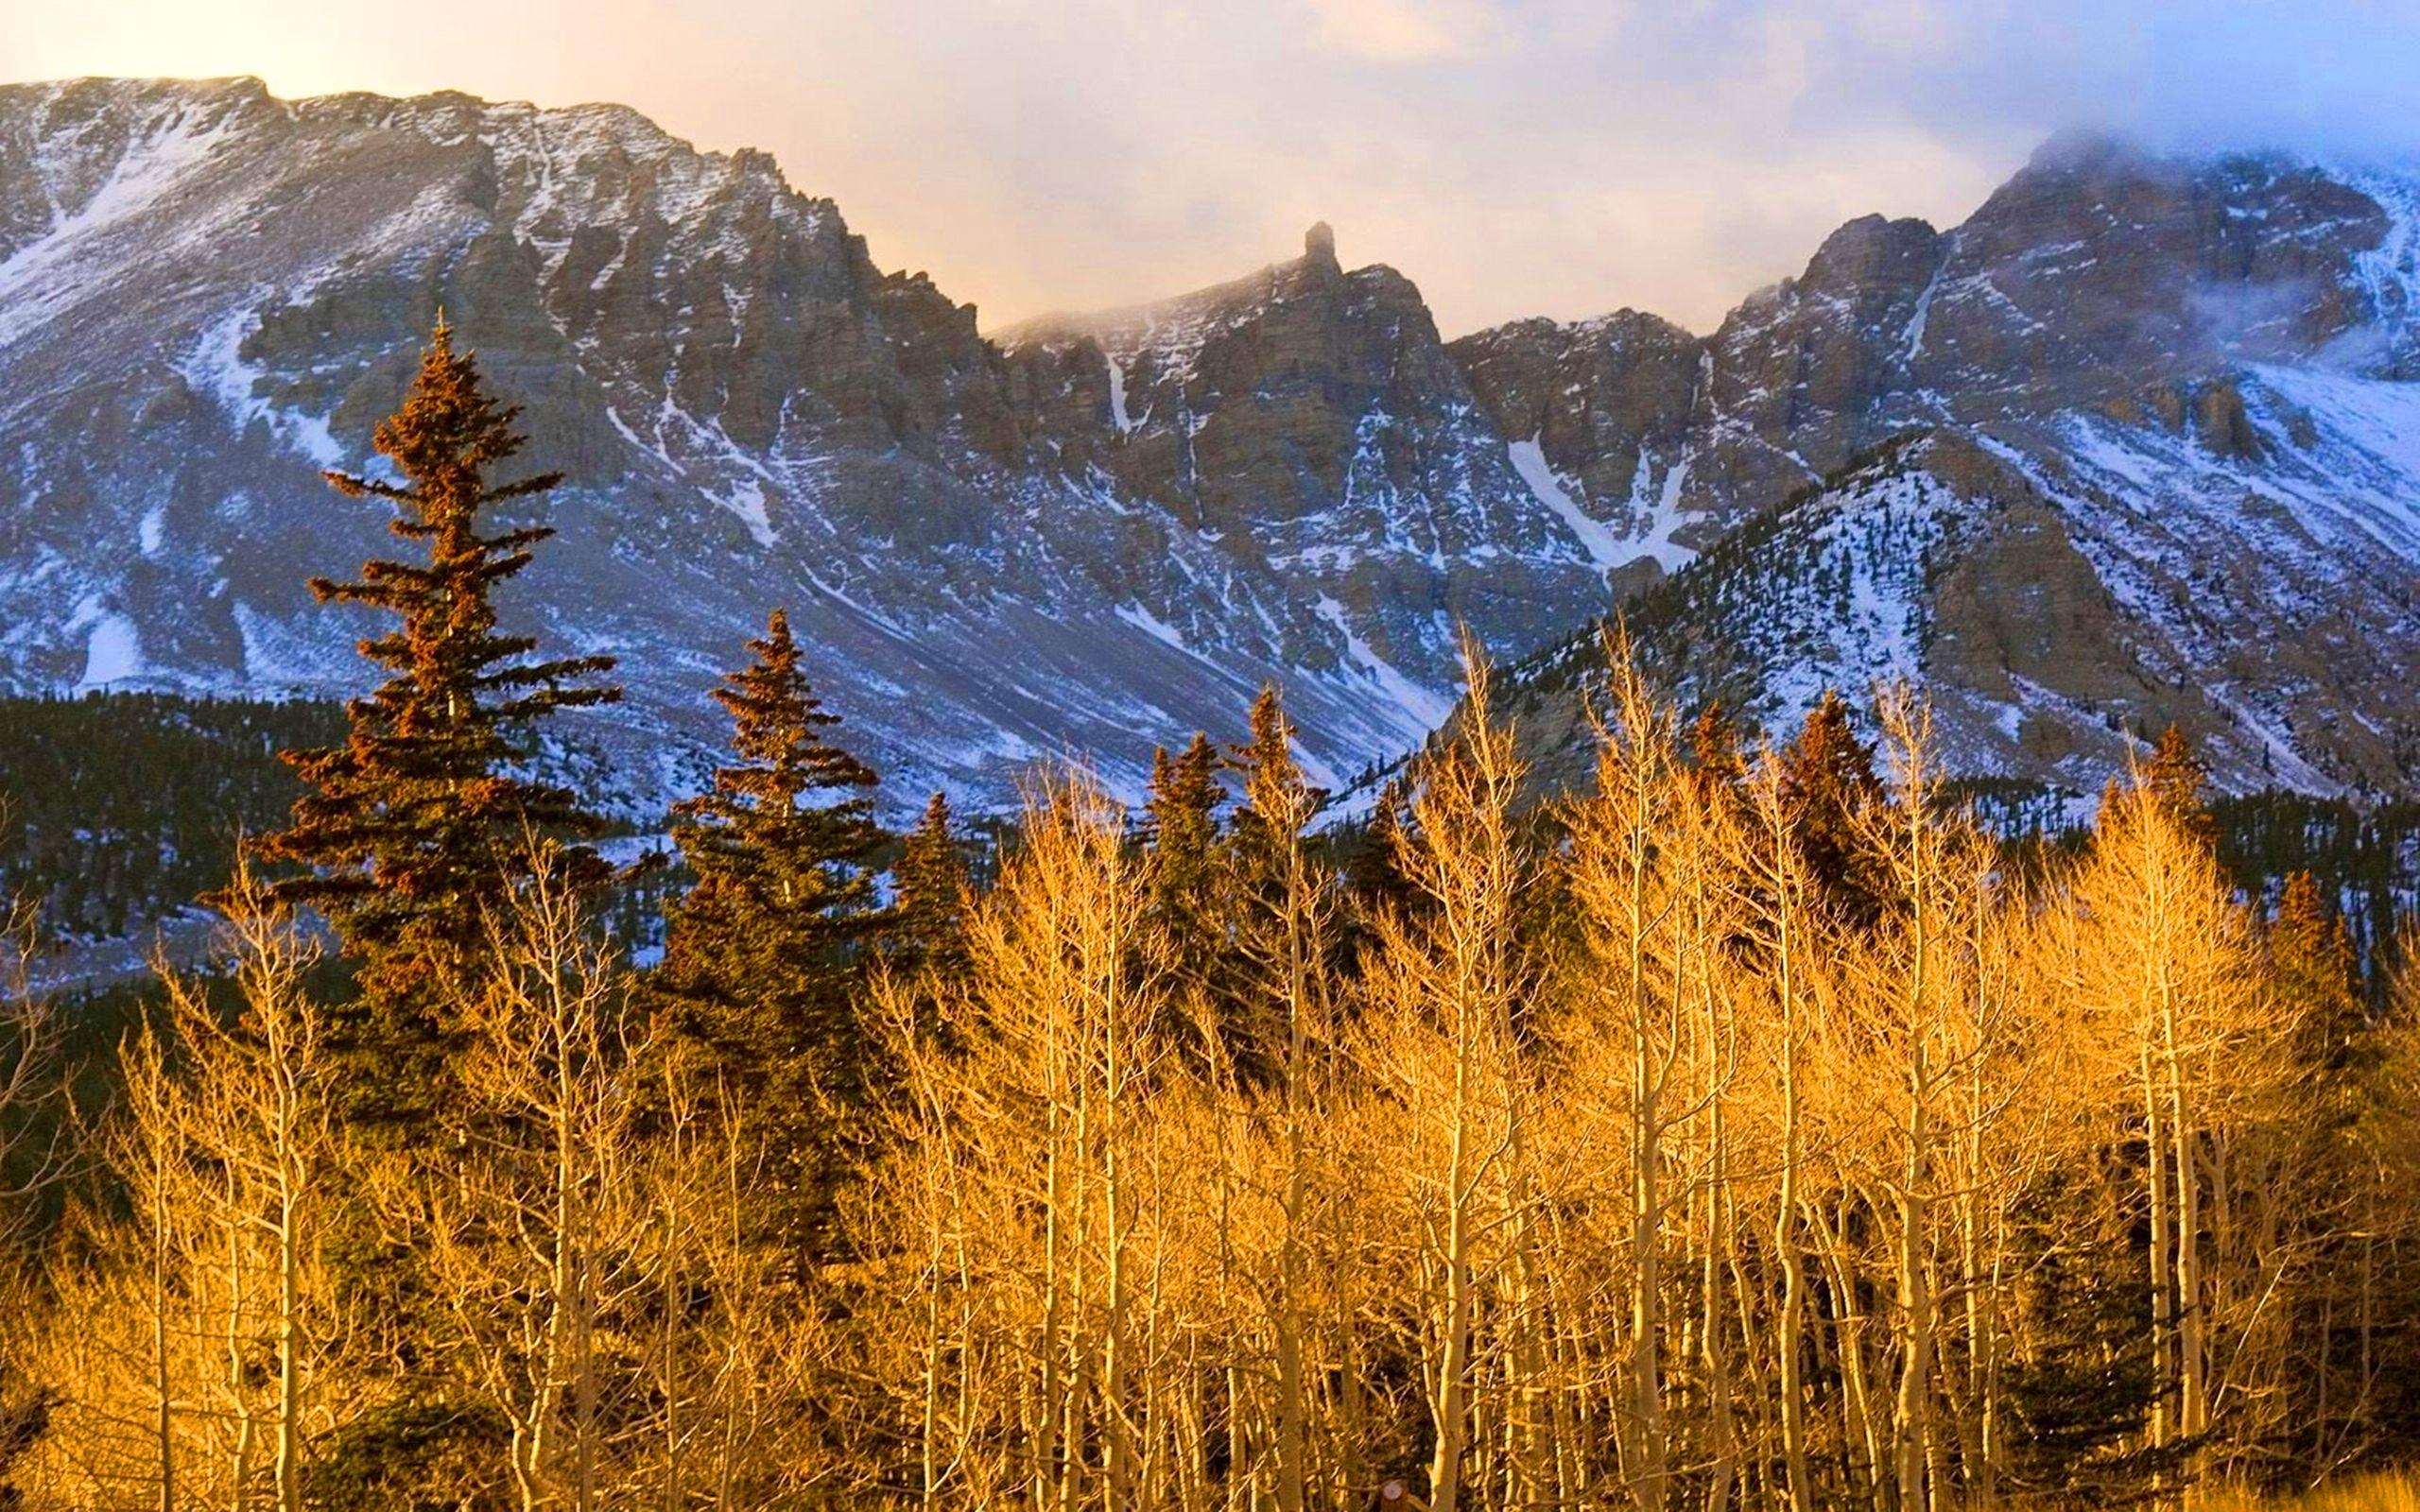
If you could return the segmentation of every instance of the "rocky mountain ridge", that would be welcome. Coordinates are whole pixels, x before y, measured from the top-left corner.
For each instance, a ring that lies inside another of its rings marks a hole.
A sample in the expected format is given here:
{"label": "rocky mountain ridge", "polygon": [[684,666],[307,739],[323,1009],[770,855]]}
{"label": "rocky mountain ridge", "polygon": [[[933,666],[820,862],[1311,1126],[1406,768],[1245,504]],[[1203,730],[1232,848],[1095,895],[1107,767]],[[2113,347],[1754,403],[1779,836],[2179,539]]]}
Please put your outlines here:
{"label": "rocky mountain ridge", "polygon": [[[2409,789],[2420,765],[2420,174],[2328,167],[2273,155],[2163,160],[2102,139],[2058,139],[1957,229],[1867,217],[1827,238],[1802,276],[1751,298],[1702,342],[1631,313],[1572,327],[1525,321],[1454,344],[1501,430],[1537,434],[1548,465],[1584,508],[1611,515],[1657,495],[1681,516],[1678,538],[1712,548],[1630,611],[1651,654],[1688,697],[1720,698],[1763,725],[1788,730],[1823,688],[1910,677],[1931,691],[1953,758],[1970,771],[2023,776],[2088,795],[2126,760],[2130,739],[2177,722],[2203,743],[2227,788],[2280,784],[2316,792]],[[1593,633],[1524,671],[1535,746],[1549,774],[1578,775]]]}
{"label": "rocky mountain ridge", "polygon": [[[1034,758],[1080,753],[1132,791],[1156,741],[1234,731],[1262,680],[1284,683],[1316,779],[1333,787],[1419,741],[1451,708],[1457,626],[1533,664],[1617,597],[1697,606],[1672,628],[1679,677],[1783,723],[1816,683],[1903,669],[1936,682],[1962,748],[1988,767],[2057,778],[2104,756],[2110,729],[2177,716],[2219,742],[2223,776],[2330,789],[2409,780],[2420,476],[2420,180],[2255,157],[2168,162],[2091,139],[2056,142],[1958,229],[1867,217],[1829,237],[1800,277],[1752,297],[1704,338],[1634,311],[1580,323],[1527,321],[1443,342],[1411,282],[1384,266],[1346,269],[1322,226],[1296,258],[1231,284],[1131,310],[1047,319],[991,335],[924,275],[882,272],[831,202],[798,193],[762,153],[701,154],[619,106],[544,110],[452,95],[275,100],[255,81],[79,80],[0,89],[0,687],[22,691],[99,685],[329,695],[358,686],[354,621],[309,604],[302,584],[386,544],[376,514],[326,494],[316,470],[362,462],[441,303],[502,390],[527,404],[530,466],[571,473],[547,518],[562,531],[505,609],[569,649],[620,655],[632,697],[621,713],[567,730],[556,757],[615,782],[634,813],[696,782],[719,735],[701,693],[769,607],[787,607],[825,689],[902,810],[933,785],[996,807]],[[1755,530],[1796,555],[1722,549]]]}
{"label": "rocky mountain ridge", "polygon": [[622,771],[636,805],[693,782],[717,733],[700,694],[769,607],[783,604],[818,653],[817,675],[905,804],[935,784],[996,806],[1033,757],[1082,752],[1132,788],[1156,742],[1200,727],[1232,734],[1260,682],[1285,681],[1324,782],[1416,740],[1450,703],[1456,623],[1511,646],[1536,645],[1607,601],[1600,548],[1529,489],[1481,419],[1410,284],[1386,268],[1341,269],[1330,239],[1255,280],[1163,306],[1151,343],[1068,333],[996,344],[924,276],[881,273],[831,203],[797,193],[761,153],[700,154],[620,107],[540,110],[449,95],[275,100],[255,81],[88,81],[0,88],[0,407],[19,443],[0,464],[0,683],[19,689],[106,685],[334,694],[357,685],[354,625],[305,601],[306,576],[347,567],[385,539],[376,516],[327,496],[316,470],[361,461],[440,304],[502,391],[527,404],[530,464],[570,473],[550,518],[562,531],[507,613],[624,662],[629,713],[570,737]]}

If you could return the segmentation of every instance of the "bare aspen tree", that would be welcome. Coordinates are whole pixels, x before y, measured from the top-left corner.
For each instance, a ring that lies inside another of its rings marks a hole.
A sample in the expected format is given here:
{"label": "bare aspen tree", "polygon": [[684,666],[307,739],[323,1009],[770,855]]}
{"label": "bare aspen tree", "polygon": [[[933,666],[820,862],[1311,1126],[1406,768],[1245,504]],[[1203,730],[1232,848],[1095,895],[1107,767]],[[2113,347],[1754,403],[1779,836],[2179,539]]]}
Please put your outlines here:
{"label": "bare aspen tree", "polygon": [[38,908],[29,899],[0,901],[0,1503],[14,1489],[9,1475],[11,1463],[24,1457],[49,1420],[54,1389],[30,1370],[26,1357],[39,1351],[38,1341],[28,1336],[37,1320],[39,1206],[45,1194],[67,1176],[78,1159],[66,1108],[62,1022],[34,978],[44,940]]}
{"label": "bare aspen tree", "polygon": [[441,1363],[466,1394],[510,1426],[507,1470],[521,1506],[587,1512],[623,1498],[612,1428],[631,1383],[612,1366],[604,1343],[616,1319],[647,1288],[630,1259],[649,1220],[637,1168],[637,1073],[617,964],[544,842],[539,843],[526,889],[498,902],[491,919],[492,988],[467,1008],[468,1041],[458,1072],[470,1098],[457,1123],[454,1150],[393,1170],[381,1197],[426,1239],[429,1272],[442,1309]]}
{"label": "bare aspen tree", "polygon": [[1678,777],[1675,718],[1651,701],[1625,644],[1611,643],[1611,708],[1599,722],[1596,790],[1571,809],[1570,891],[1589,946],[1584,979],[1594,984],[1593,1026],[1615,1037],[1620,1052],[1622,1154],[1628,1179],[1629,1358],[1624,1410],[1625,1470],[1634,1503],[1644,1512],[1666,1507],[1672,1498],[1670,1451],[1665,1416],[1665,1225],[1687,1191],[1673,1170],[1666,1141],[1700,1108],[1682,1078],[1694,1053],[1686,1000],[1691,968],[1684,934],[1690,881],[1673,875],[1687,848],[1674,846],[1685,791]]}
{"label": "bare aspen tree", "polygon": [[1138,1304],[1138,1263],[1146,1257],[1146,1183],[1135,1162],[1149,1125],[1141,1114],[1163,1054],[1164,983],[1142,922],[1140,873],[1126,852],[1123,817],[1092,780],[1077,774],[1044,787],[1029,805],[1020,848],[1008,858],[998,888],[968,922],[970,999],[962,1029],[968,1042],[970,1091],[986,1100],[981,1163],[1011,1190],[1011,1211],[1029,1206],[1038,1223],[1031,1252],[997,1263],[1028,1290],[1030,1374],[1019,1382],[1026,1497],[1034,1507],[1069,1507],[1100,1496],[1120,1506],[1145,1495],[1140,1349],[1150,1331]]}
{"label": "bare aspen tree", "polygon": [[2089,861],[2074,879],[2075,898],[2083,919],[2076,969],[2080,989],[2106,1026],[2108,1059],[2131,1071],[2142,1120],[2150,1222],[2151,1331],[2156,1370],[2149,1439],[2155,1452],[2202,1440],[2210,1431],[2211,1349],[2204,1200],[2207,1141],[2221,1084],[2217,1068],[2263,1052],[2250,982],[2247,932],[2209,853],[2149,789],[2115,790],[2107,799]]}
{"label": "bare aspen tree", "polygon": [[[1594,782],[1561,799],[1528,784],[1500,687],[1474,654],[1467,714],[1402,774],[1413,802],[1326,836],[1274,694],[1263,696],[1226,798],[1205,736],[1150,813],[1189,825],[1170,850],[1081,771],[1040,779],[986,888],[959,890],[945,823],[919,832],[922,913],[831,978],[873,1069],[847,1096],[769,1110],[665,995],[639,990],[543,844],[489,907],[480,995],[447,1008],[448,1104],[429,1139],[394,1146],[344,1135],[303,935],[238,876],[216,975],[173,974],[70,1118],[58,1014],[35,1010],[22,947],[0,990],[0,1502],[34,1512],[137,1507],[261,1512],[406,1500],[552,1512],[898,1505],[1039,1512],[1284,1512],[1361,1506],[1921,1512],[2186,1503],[2323,1477],[2407,1442],[2420,1282],[2420,972],[2363,1003],[2315,882],[2274,907],[2226,874],[2175,773],[2111,793],[2077,851],[1995,836],[1959,801],[1914,698],[1879,700],[1880,777],[1844,703],[1825,698],[1791,745],[1742,760],[1719,718],[1688,733],[1616,638],[1592,680]],[[811,1247],[798,1244],[796,1171],[841,1169]],[[361,1284],[359,1247],[410,1254],[412,1286]],[[434,1433],[433,1471],[391,1470]]]}
{"label": "bare aspen tree", "polygon": [[1813,1512],[1817,1501],[1809,1457],[1805,1371],[1807,1287],[1801,1227],[1802,1180],[1807,1156],[1806,1101],[1802,1061],[1811,1039],[1808,1018],[1818,998],[1808,988],[1811,885],[1790,824],[1781,769],[1769,749],[1756,764],[1748,785],[1751,834],[1742,847],[1748,860],[1746,909],[1762,960],[1772,1019],[1768,1040],[1775,1077],[1776,1123],[1772,1161],[1776,1181],[1772,1212],[1772,1249],[1781,1271],[1782,1295],[1775,1314],[1773,1349],[1786,1491],[1791,1512]]}
{"label": "bare aspen tree", "polygon": [[1417,833],[1403,860],[1427,909],[1420,918],[1382,917],[1369,962],[1361,1058],[1399,1106],[1407,1138],[1403,1155],[1419,1236],[1421,1366],[1433,1444],[1428,1469],[1429,1502],[1438,1512],[1453,1512],[1462,1502],[1475,1410],[1494,1405],[1473,1400],[1479,1378],[1475,1356],[1483,1297],[1503,1259],[1498,1243],[1510,1220],[1507,1178],[1520,1160],[1527,1070],[1513,1022],[1538,973],[1516,925],[1516,910],[1533,871],[1514,831],[1512,812],[1522,774],[1510,729],[1493,722],[1489,668],[1475,652],[1465,658],[1468,690],[1459,737],[1429,768],[1412,809]]}
{"label": "bare aspen tree", "polygon": [[[225,919],[220,949],[240,1006],[225,1018],[194,978],[169,969],[162,971],[182,1063],[176,1112],[159,1091],[153,1113],[177,1124],[192,1159],[216,1177],[192,1193],[223,1254],[224,1409],[238,1423],[230,1475],[235,1500],[248,1505],[257,1452],[265,1448],[272,1504],[281,1512],[300,1512],[309,1438],[344,1414],[343,1405],[312,1400],[318,1367],[338,1341],[320,1253],[340,1173],[330,1081],[333,1067],[318,1009],[302,985],[320,949],[245,864],[218,902]],[[255,1349],[267,1351],[268,1400],[254,1402]]]}

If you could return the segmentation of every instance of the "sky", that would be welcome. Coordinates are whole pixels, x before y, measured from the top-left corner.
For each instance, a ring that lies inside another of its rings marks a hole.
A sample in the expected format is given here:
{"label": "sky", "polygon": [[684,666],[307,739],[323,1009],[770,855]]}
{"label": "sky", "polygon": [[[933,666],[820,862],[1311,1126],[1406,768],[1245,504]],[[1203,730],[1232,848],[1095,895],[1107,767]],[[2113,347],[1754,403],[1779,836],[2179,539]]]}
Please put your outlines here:
{"label": "sky", "polygon": [[1954,224],[2062,127],[2117,130],[2162,146],[2261,146],[2361,154],[2420,151],[2420,0],[0,0],[0,81],[95,75],[257,76],[285,97],[355,89],[407,94],[443,88],[544,105],[624,102],[705,149],[766,148],[800,190],[833,198],[884,267],[924,269],[992,329],[1043,313],[1133,302],[1217,282],[1298,253],[1308,224],[1330,220],[1345,264],[1390,263],[1420,284],[1447,335],[1530,315],[1574,318],[1632,306],[1708,330],[1744,293],[1797,271],[1829,229],[1873,211]]}

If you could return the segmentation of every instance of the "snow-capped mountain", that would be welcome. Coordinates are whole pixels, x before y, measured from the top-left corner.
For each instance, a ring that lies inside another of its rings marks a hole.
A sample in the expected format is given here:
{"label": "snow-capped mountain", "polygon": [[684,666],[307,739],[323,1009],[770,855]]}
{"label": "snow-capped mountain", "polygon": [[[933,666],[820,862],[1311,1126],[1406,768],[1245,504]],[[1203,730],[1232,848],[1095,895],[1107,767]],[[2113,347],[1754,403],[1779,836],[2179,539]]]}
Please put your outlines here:
{"label": "snow-capped mountain", "polygon": [[[1716,696],[1785,731],[1823,690],[1908,676],[1930,689],[1956,765],[2091,791],[2125,760],[2126,737],[2181,723],[2229,788],[2410,789],[2420,766],[2420,177],[2256,156],[2169,161],[2092,138],[2057,140],[1958,229],[1866,219],[1836,232],[1799,278],[1753,297],[1702,343],[1645,318],[1505,327],[1454,344],[1503,431],[1536,435],[1557,480],[1592,515],[1652,507],[1703,555],[1628,606],[1634,631],[1686,696]],[[1522,667],[1518,696],[1548,775],[1578,775],[1593,635]]]}
{"label": "snow-capped mountain", "polygon": [[879,271],[833,204],[797,192],[761,153],[701,154],[620,107],[544,110],[448,95],[275,100],[256,82],[82,81],[0,90],[0,687],[339,693],[359,686],[358,621],[310,604],[302,584],[390,545],[377,510],[333,497],[317,470],[363,464],[440,305],[526,416],[529,466],[571,474],[544,508],[560,532],[505,606],[563,650],[617,654],[632,700],[567,739],[636,803],[691,784],[721,733],[702,691],[775,605],[815,648],[817,679],[903,809],[934,784],[996,805],[1033,758],[1082,752],[1132,789],[1154,742],[1235,730],[1262,680],[1284,683],[1317,779],[1333,786],[1417,742],[1451,708],[1457,624],[1530,667],[1542,734],[1571,713],[1555,645],[1620,595],[1665,629],[1674,674],[1785,721],[1820,683],[1908,670],[1934,684],[1964,761],[2078,781],[2126,728],[2178,718],[2207,739],[2230,782],[2404,785],[2413,770],[2420,549],[2420,178],[2248,157],[2170,163],[2088,139],[2056,142],[1959,229],[1862,219],[1829,237],[1802,277],[1752,297],[1707,337],[1633,312],[1571,325],[1531,320],[1443,343],[1414,285],[1383,266],[1346,270],[1324,226],[1294,259],[1221,286],[1133,310],[1046,319],[992,336],[925,277]]}
{"label": "snow-capped mountain", "polygon": [[1284,680],[1312,764],[1331,782],[1422,736],[1450,704],[1458,620],[1500,644],[1534,647],[1607,602],[1600,546],[1523,482],[1461,379],[1412,285],[1386,268],[1344,272],[1323,232],[1298,262],[1126,319],[993,342],[924,276],[881,273],[831,203],[796,193],[762,154],[700,154],[628,110],[488,104],[459,95],[275,100],[255,82],[90,81],[0,88],[0,680],[15,690],[111,685],[333,694],[358,686],[357,622],[310,604],[302,584],[389,544],[377,512],[333,497],[317,470],[369,462],[369,430],[396,402],[441,304],[503,392],[527,405],[527,465],[571,474],[546,509],[561,532],[505,608],[567,649],[618,654],[631,702],[579,742],[611,747],[620,782],[642,799],[687,783],[720,734],[702,691],[773,606],[816,650],[816,677],[905,807],[934,784],[997,804],[1033,757],[1084,752],[1131,787],[1158,742],[1204,727],[1230,735],[1263,680]]}

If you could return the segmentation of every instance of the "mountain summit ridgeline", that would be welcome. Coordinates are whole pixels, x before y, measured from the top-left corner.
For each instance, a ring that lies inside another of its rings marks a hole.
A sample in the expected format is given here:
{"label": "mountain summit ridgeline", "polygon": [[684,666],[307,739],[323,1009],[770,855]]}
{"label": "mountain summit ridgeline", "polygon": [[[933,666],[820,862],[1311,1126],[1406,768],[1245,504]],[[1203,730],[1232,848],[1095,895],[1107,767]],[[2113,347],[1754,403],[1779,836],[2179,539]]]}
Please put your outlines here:
{"label": "mountain summit ridgeline", "polygon": [[1954,756],[1973,768],[2081,782],[2126,730],[2176,720],[2200,736],[2227,785],[2391,786],[2418,767],[2420,409],[2420,177],[2255,156],[2169,161],[2098,138],[2059,139],[1957,229],[1867,217],[1828,237],[1801,276],[1753,296],[1705,337],[1634,311],[1577,323],[1527,320],[1445,342],[1411,281],[1383,265],[1347,269],[1325,225],[1288,261],[1178,299],[991,333],[924,276],[879,270],[832,202],[799,193],[762,153],[702,154],[619,106],[546,110],[445,95],[276,100],[256,81],[83,80],[0,89],[0,684],[15,691],[105,686],[330,695],[355,689],[354,625],[310,605],[302,583],[372,553],[377,523],[328,502],[316,472],[362,465],[440,305],[502,390],[526,403],[530,461],[574,480],[529,509],[561,539],[500,608],[581,654],[619,657],[630,702],[565,735],[562,760],[611,755],[634,803],[696,785],[715,733],[704,695],[737,635],[784,607],[816,677],[902,801],[937,786],[992,806],[1035,756],[1088,752],[1119,787],[1138,788],[1154,741],[1197,726],[1232,737],[1260,683],[1282,681],[1313,780],[1331,788],[1421,740],[1451,710],[1458,625],[1516,661],[1541,742],[1577,726],[1570,635],[1620,602],[1651,627],[1676,679],[1780,723],[1824,685],[1904,672],[1933,687]]}

